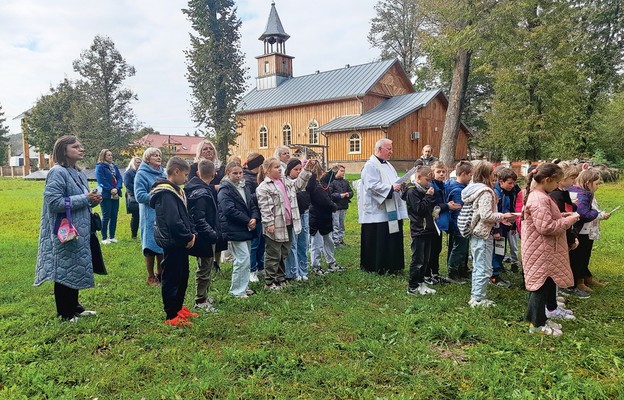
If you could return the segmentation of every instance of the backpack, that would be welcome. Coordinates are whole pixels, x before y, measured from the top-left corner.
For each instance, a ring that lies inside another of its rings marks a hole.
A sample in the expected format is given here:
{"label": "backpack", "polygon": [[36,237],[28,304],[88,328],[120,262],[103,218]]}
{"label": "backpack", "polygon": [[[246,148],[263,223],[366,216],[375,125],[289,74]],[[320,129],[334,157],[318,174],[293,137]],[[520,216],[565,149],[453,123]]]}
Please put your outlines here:
{"label": "backpack", "polygon": [[461,236],[466,238],[470,236],[472,232],[472,223],[474,211],[473,207],[473,203],[464,203],[459,213],[457,220],[457,226],[459,233],[460,231]]}

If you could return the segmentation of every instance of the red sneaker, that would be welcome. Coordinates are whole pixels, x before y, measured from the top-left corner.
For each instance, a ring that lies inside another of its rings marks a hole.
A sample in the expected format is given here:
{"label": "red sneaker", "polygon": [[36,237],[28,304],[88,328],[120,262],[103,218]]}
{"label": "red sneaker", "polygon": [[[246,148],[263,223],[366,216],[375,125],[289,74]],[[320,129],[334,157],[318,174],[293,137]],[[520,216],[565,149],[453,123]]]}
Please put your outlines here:
{"label": "red sneaker", "polygon": [[171,326],[175,327],[192,326],[193,324],[189,321],[179,315],[174,318],[166,320],[165,319],[165,324]]}
{"label": "red sneaker", "polygon": [[197,313],[195,313],[189,310],[186,306],[182,306],[181,310],[179,311],[177,315],[182,318],[186,319],[194,317],[198,317],[200,315]]}

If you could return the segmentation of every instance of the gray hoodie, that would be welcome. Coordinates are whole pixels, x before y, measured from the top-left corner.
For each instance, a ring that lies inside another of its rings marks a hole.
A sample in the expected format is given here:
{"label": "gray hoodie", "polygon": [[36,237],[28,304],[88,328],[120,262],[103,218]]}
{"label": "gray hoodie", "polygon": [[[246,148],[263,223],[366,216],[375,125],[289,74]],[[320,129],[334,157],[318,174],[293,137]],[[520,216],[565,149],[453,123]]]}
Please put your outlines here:
{"label": "gray hoodie", "polygon": [[471,225],[472,235],[483,239],[488,238],[494,226],[499,222],[503,220],[503,214],[497,211],[497,200],[494,191],[488,186],[482,183],[470,183],[467,187],[462,190],[461,195],[463,204],[472,203],[473,211],[473,217]]}

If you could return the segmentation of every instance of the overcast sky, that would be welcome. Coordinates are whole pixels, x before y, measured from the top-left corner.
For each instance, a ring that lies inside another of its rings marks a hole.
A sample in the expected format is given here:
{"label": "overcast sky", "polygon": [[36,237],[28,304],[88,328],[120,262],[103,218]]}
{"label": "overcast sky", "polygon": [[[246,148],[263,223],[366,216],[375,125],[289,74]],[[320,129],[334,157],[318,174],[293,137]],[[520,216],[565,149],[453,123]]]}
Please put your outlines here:
{"label": "overcast sky", "polygon": [[[0,0],[0,102],[12,133],[19,133],[19,122],[12,119],[33,106],[37,99],[66,77],[73,79],[78,78],[72,67],[72,61],[78,58],[81,51],[88,48],[97,34],[109,36],[128,63],[136,67],[136,75],[126,80],[125,84],[137,94],[139,100],[132,105],[143,126],[151,126],[162,133],[182,134],[194,132],[195,127],[190,117],[189,108],[190,91],[185,77],[186,67],[183,51],[188,48],[190,24],[180,10],[188,4],[182,0],[116,0],[112,1],[90,0]],[[378,56],[379,52],[371,48],[366,39],[376,0],[276,0],[276,7],[285,30],[291,37],[286,44],[287,53],[295,57],[293,67],[296,76],[370,62]],[[261,55],[263,47],[258,38],[263,32],[270,12],[271,0],[238,0],[238,16],[242,21],[242,49],[247,61],[250,89],[257,75],[256,56]]]}

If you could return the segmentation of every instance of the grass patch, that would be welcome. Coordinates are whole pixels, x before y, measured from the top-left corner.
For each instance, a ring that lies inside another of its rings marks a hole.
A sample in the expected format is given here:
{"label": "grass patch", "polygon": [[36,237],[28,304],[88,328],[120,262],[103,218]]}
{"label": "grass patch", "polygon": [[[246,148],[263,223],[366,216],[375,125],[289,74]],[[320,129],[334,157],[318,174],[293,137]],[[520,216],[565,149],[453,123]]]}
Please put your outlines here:
{"label": "grass patch", "polygon": [[[619,212],[602,224],[602,238],[595,243],[591,267],[596,276],[611,283],[587,300],[569,302],[579,320],[564,323],[564,335],[558,339],[528,335],[523,317],[527,298],[518,275],[505,274],[514,285],[510,290],[491,286],[487,289],[497,308],[477,310],[468,307],[469,285],[444,286],[432,297],[406,296],[407,276],[379,276],[359,271],[359,229],[355,201],[348,212],[346,246],[337,250],[337,260],[348,269],[341,273],[317,277],[278,293],[262,291],[245,301],[227,296],[231,267],[225,264],[212,289],[221,311],[200,317],[192,328],[178,330],[165,327],[159,288],[147,287],[139,242],[130,240],[128,215],[121,209],[117,244],[103,247],[109,275],[96,277],[95,289],[81,291],[81,301],[98,311],[98,316],[71,324],[56,321],[52,285],[32,286],[37,248],[43,183],[12,179],[0,179],[0,352],[0,398],[14,399],[79,398],[123,398],[366,399],[377,398],[400,399],[426,398],[445,399],[566,399],[570,398],[609,399],[624,397],[624,364],[621,260],[624,256],[624,212]],[[623,183],[602,185],[597,194],[602,207],[609,209],[624,203]],[[187,299],[191,302],[195,285],[191,278]]]}

